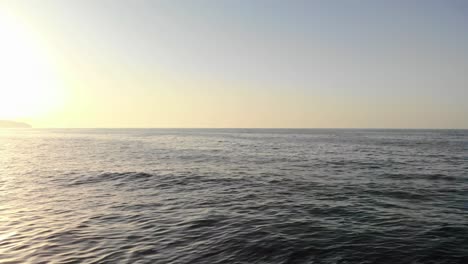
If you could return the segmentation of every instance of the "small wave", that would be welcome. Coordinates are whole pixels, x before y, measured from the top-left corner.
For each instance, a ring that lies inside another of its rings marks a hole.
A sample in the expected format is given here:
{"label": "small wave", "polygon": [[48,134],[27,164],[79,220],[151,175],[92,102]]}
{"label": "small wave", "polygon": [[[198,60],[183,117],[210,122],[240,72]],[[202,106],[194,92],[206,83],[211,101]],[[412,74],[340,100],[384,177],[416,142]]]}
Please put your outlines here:
{"label": "small wave", "polygon": [[121,181],[127,182],[136,181],[144,181],[150,179],[156,175],[142,172],[123,172],[115,173],[111,172],[103,173],[86,177],[87,176],[81,176],[77,179],[68,184],[69,186],[73,186],[89,184],[93,184],[106,182]]}
{"label": "small wave", "polygon": [[420,174],[410,173],[406,174],[398,173],[387,173],[382,175],[383,177],[400,180],[420,180],[441,181],[455,181],[460,179],[456,177],[443,174],[436,173],[432,174]]}
{"label": "small wave", "polygon": [[362,191],[367,194],[371,197],[386,197],[394,199],[406,200],[415,202],[418,201],[430,201],[434,199],[429,195],[427,195],[415,189],[404,189],[399,190],[387,189],[370,189]]}

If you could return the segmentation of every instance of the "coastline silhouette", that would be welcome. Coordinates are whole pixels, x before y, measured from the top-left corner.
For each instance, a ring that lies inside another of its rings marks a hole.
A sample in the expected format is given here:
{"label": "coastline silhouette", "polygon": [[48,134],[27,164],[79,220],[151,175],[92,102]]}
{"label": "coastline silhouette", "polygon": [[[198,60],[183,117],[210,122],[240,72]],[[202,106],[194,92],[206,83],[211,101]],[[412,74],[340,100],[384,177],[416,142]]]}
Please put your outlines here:
{"label": "coastline silhouette", "polygon": [[23,122],[19,122],[7,120],[0,120],[0,128],[31,128],[33,127],[29,124]]}

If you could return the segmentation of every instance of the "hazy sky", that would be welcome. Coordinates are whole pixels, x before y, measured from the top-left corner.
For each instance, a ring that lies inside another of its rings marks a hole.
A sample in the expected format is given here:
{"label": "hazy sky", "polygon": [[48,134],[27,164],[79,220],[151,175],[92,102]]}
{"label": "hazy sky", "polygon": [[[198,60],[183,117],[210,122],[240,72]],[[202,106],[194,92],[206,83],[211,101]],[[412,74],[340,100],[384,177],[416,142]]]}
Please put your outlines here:
{"label": "hazy sky", "polygon": [[27,121],[38,127],[281,127],[468,128],[468,3],[462,0],[416,1],[339,1],[211,0],[125,1],[109,0],[43,1],[0,0],[0,56],[0,77],[0,118]]}

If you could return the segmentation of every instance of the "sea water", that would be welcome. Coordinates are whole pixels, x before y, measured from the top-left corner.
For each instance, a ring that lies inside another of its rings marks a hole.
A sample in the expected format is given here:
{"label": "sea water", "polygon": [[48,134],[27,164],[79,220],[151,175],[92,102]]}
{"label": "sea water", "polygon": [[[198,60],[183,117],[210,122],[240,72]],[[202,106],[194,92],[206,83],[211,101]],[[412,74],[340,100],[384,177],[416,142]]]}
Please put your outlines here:
{"label": "sea water", "polygon": [[257,129],[65,129],[61,130],[19,129],[0,131],[0,263],[468,263],[468,130],[397,130]]}

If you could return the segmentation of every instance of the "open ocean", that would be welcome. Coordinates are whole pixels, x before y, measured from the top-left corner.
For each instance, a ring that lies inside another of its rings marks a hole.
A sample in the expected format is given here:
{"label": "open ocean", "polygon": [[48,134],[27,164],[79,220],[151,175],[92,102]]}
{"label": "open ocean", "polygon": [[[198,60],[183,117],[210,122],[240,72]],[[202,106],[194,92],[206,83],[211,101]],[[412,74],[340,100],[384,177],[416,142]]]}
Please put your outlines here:
{"label": "open ocean", "polygon": [[468,130],[404,130],[250,129],[66,129],[60,130],[20,129],[16,130],[0,130],[0,263],[315,263],[468,263]]}

